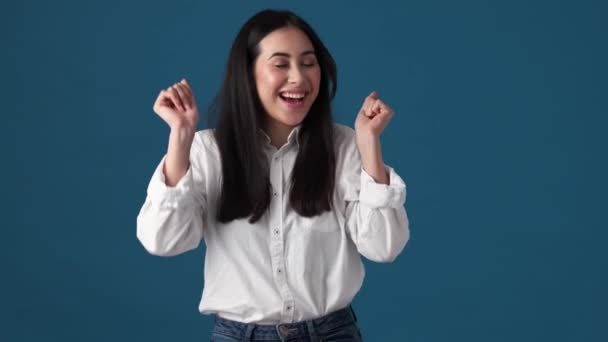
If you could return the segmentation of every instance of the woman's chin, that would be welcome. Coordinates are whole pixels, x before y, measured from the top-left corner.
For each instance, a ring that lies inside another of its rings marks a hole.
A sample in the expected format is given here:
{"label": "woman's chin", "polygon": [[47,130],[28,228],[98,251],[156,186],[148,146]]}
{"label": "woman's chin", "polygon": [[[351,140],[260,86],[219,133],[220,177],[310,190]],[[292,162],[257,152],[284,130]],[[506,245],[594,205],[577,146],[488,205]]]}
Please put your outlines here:
{"label": "woman's chin", "polygon": [[282,124],[286,126],[294,127],[301,124],[305,118],[306,117],[306,113],[297,113],[291,112],[289,113],[285,113],[278,121]]}

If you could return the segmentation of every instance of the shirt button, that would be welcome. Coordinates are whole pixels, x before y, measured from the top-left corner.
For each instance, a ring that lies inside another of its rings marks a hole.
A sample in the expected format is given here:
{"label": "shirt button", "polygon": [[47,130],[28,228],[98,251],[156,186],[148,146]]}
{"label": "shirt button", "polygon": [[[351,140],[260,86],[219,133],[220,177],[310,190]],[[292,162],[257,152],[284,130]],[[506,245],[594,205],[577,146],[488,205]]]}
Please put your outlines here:
{"label": "shirt button", "polygon": [[279,234],[279,230],[277,229],[276,228],[274,232],[276,233],[274,234]]}
{"label": "shirt button", "polygon": [[278,195],[276,194],[278,193],[274,192],[274,196]]}
{"label": "shirt button", "polygon": [[286,308],[287,310],[291,310],[291,306],[287,306]]}
{"label": "shirt button", "polygon": [[280,268],[277,270],[279,274],[280,272],[281,274],[282,270]]}

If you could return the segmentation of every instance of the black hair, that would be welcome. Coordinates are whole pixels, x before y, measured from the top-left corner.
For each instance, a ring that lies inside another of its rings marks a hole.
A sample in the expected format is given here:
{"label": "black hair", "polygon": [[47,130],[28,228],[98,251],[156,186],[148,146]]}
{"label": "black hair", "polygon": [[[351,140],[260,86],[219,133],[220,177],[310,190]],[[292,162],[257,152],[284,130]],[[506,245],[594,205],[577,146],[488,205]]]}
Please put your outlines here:
{"label": "black hair", "polygon": [[222,186],[216,220],[224,223],[249,216],[249,222],[254,223],[264,214],[270,204],[271,194],[268,163],[262,149],[262,137],[257,131],[264,126],[266,114],[258,96],[254,76],[254,63],[260,52],[259,43],[269,33],[284,27],[294,27],[305,33],[311,42],[321,71],[319,93],[301,125],[298,138],[299,150],[292,172],[290,198],[290,205],[300,216],[313,217],[331,209],[331,201],[335,180],[335,156],[333,138],[333,122],[330,102],[334,98],[337,87],[337,72],[334,59],[310,25],[291,11],[285,10],[263,10],[252,17],[242,26],[234,41],[229,54],[222,86],[209,108],[209,113],[217,117],[214,131],[222,162]]}

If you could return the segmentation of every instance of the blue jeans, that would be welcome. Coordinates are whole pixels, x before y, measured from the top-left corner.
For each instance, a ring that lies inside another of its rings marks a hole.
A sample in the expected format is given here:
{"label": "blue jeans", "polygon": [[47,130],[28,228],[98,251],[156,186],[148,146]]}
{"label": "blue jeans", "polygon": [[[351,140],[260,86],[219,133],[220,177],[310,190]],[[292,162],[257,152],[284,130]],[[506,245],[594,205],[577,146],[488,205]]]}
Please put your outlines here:
{"label": "blue jeans", "polygon": [[269,342],[281,342],[285,341],[294,342],[361,342],[363,341],[361,333],[357,323],[357,318],[351,306],[345,308],[316,319],[292,323],[284,323],[276,325],[260,325],[253,323],[246,324],[221,318],[216,315],[212,334],[210,342],[262,341]]}

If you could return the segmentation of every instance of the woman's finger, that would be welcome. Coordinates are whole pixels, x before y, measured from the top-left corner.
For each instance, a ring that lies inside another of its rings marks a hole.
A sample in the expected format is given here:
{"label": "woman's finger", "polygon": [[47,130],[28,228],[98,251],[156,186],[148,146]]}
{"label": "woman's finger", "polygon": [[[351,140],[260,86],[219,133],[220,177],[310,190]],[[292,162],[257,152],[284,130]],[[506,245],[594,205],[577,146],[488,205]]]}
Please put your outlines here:
{"label": "woman's finger", "polygon": [[177,95],[180,101],[182,111],[184,111],[186,110],[188,105],[187,104],[184,92],[180,87],[179,83],[175,83],[172,87],[173,90]]}
{"label": "woman's finger", "polygon": [[167,88],[167,94],[171,99],[176,109],[183,111],[185,111],[184,105],[183,104],[174,86],[170,86],[172,87]]}
{"label": "woman's finger", "polygon": [[378,99],[374,105],[374,107],[373,111],[378,114],[382,114],[387,113],[391,110],[390,109],[384,102],[379,99]]}
{"label": "woman's finger", "polygon": [[393,113],[392,109],[387,106],[382,102],[378,103],[379,112],[380,110],[379,114],[373,119],[378,122],[377,123],[382,131],[384,129],[390,120],[392,119]]}
{"label": "woman's finger", "polygon": [[180,84],[182,84],[184,89],[187,91],[188,97],[189,103],[190,101],[191,108],[195,108],[196,110],[196,103],[194,95],[191,87],[187,81],[186,79],[182,79],[182,81],[180,81]]}
{"label": "woman's finger", "polygon": [[153,105],[153,110],[156,112],[159,106],[160,106],[165,102],[164,91],[165,90],[161,90],[157,96],[157,97]]}
{"label": "woman's finger", "polygon": [[187,91],[190,96],[194,99],[193,93],[191,88],[187,80],[183,79],[182,80],[180,83],[184,85],[184,87]]}
{"label": "woman's finger", "polygon": [[372,91],[365,99],[361,110],[366,117],[373,117],[374,114],[371,111],[373,103],[377,100],[377,95],[375,91]]}
{"label": "woman's finger", "polygon": [[187,91],[188,90],[183,89],[186,87],[182,84],[178,82],[174,87],[180,98],[181,99],[183,104],[186,109],[190,109],[191,108],[190,97]]}
{"label": "woman's finger", "polygon": [[370,110],[374,116],[380,114],[382,110],[382,101],[378,99],[376,99],[376,101],[371,105],[371,109]]}

